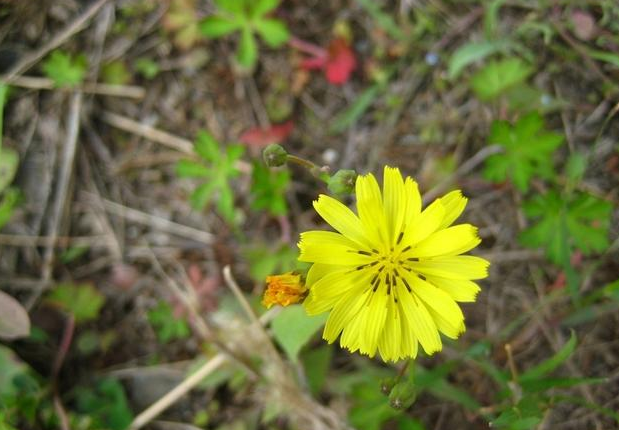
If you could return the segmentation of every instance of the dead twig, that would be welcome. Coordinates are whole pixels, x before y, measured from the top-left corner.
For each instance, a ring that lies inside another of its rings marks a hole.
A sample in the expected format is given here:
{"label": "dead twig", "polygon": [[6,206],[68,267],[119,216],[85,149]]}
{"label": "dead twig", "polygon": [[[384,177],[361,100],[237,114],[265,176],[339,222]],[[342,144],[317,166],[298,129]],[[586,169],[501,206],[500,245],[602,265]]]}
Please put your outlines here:
{"label": "dead twig", "polygon": [[49,283],[52,274],[54,254],[54,247],[58,233],[63,209],[66,203],[70,180],[72,175],[79,131],[79,118],[81,109],[82,97],[82,93],[76,91],[71,98],[70,108],[67,120],[67,125],[66,140],[64,146],[60,168],[54,196],[54,200],[50,216],[50,220],[47,237],[48,241],[43,256],[43,263],[41,277],[41,283],[39,287],[35,289],[25,305],[29,310],[34,305],[40,296],[44,288]]}
{"label": "dead twig", "polygon": [[[146,93],[144,87],[129,85],[117,85],[101,83],[86,83],[74,89],[85,93],[135,99],[142,99]],[[57,88],[53,80],[45,77],[23,76],[16,76],[10,80],[11,85],[24,88],[42,90],[64,90],[61,88]],[[8,80],[6,76],[2,76],[0,80],[7,82]]]}
{"label": "dead twig", "polygon": [[[100,200],[105,210],[112,214],[143,225],[149,226],[155,230],[164,231],[173,234],[195,241],[209,245],[214,242],[214,235],[210,233],[156,216],[101,198]],[[91,193],[83,192],[87,199],[92,200],[96,198]]]}
{"label": "dead twig", "polygon": [[21,60],[11,68],[4,78],[5,84],[11,84],[17,75],[19,75],[35,64],[49,52],[61,45],[75,34],[83,30],[90,19],[94,17],[97,13],[109,0],[96,0],[93,4],[61,31],[53,37],[44,45],[32,52],[23,56]]}

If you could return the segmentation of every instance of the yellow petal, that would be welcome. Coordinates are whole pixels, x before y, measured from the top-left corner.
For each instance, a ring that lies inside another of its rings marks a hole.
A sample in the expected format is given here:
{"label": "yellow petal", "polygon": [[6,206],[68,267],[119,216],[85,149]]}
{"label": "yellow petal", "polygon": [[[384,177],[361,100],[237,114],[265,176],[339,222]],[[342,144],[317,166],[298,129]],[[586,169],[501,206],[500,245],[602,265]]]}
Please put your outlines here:
{"label": "yellow petal", "polygon": [[356,290],[351,290],[341,298],[330,313],[323,332],[323,338],[330,343],[333,343],[343,329],[357,314],[365,302],[365,297],[360,297]]}
{"label": "yellow petal", "polygon": [[387,302],[386,310],[387,309],[384,327],[378,341],[378,347],[381,358],[385,361],[395,361],[399,360],[401,356],[400,351],[400,346],[402,342],[401,337],[401,330],[399,311],[394,301],[390,299]]}
{"label": "yellow petal", "polygon": [[422,260],[418,262],[410,262],[410,266],[414,271],[427,276],[436,276],[450,279],[473,280],[486,278],[488,275],[489,262],[479,257],[464,255],[466,256],[457,256],[439,257],[432,259]]}
{"label": "yellow petal", "polygon": [[437,351],[441,350],[442,346],[438,330],[433,320],[425,306],[417,298],[413,298],[412,294],[407,291],[404,286],[398,283],[398,297],[409,326],[426,353],[430,355]]}
{"label": "yellow petal", "polygon": [[460,216],[464,209],[467,203],[467,198],[463,196],[461,190],[456,190],[447,194],[441,198],[442,203],[445,208],[445,216],[439,228],[441,229],[449,226]]}
{"label": "yellow petal", "polygon": [[359,295],[361,295],[366,285],[369,285],[369,278],[372,273],[361,273],[357,271],[351,273],[349,268],[330,273],[320,279],[310,287],[310,295],[306,301],[306,310],[308,314],[313,315],[319,314],[333,308],[341,298],[353,288],[357,290]]}
{"label": "yellow petal", "polygon": [[345,266],[340,266],[336,265],[319,263],[315,263],[309,268],[306,278],[306,285],[308,288],[320,279],[330,273],[340,271],[346,267],[347,271],[349,268]]}
{"label": "yellow petal", "polygon": [[366,255],[359,252],[358,244],[338,233],[325,231],[310,231],[301,233],[300,237],[300,241],[298,245],[300,249],[299,261],[340,265],[362,265],[368,263],[371,259]]}
{"label": "yellow petal", "polygon": [[384,170],[383,187],[384,211],[384,216],[387,221],[390,238],[390,244],[394,247],[402,228],[405,214],[406,198],[402,176],[399,169],[385,166]]}
{"label": "yellow petal", "polygon": [[361,222],[357,216],[346,206],[337,200],[329,196],[324,195],[320,195],[318,199],[313,204],[315,209],[324,220],[343,235],[363,246],[368,246],[369,242],[364,233]]}
{"label": "yellow petal", "polygon": [[382,198],[378,184],[375,178],[372,174],[357,177],[356,184],[356,190],[357,208],[365,234],[376,249],[380,249],[386,247],[388,242],[388,236],[386,223],[384,215]]}
{"label": "yellow petal", "polygon": [[379,337],[384,328],[387,311],[387,300],[392,300],[379,288],[376,292],[371,294],[368,305],[363,308],[358,317],[362,319],[363,323],[360,327],[362,334],[360,346],[360,352],[368,355],[373,358],[378,347],[378,343]]}
{"label": "yellow petal", "polygon": [[434,317],[433,319],[438,328],[441,328],[438,322],[441,322],[443,327],[450,333],[456,331],[458,335],[464,327],[464,316],[460,308],[454,300],[445,292],[416,276],[406,276],[412,288],[413,292],[425,305],[430,310],[432,310],[441,317],[438,321]]}
{"label": "yellow petal", "polygon": [[438,229],[444,218],[445,210],[440,199],[437,199],[424,210],[423,210],[419,216],[410,227],[411,229],[411,236],[409,237],[410,243],[416,244],[422,241],[433,233]]}
{"label": "yellow petal", "polygon": [[482,241],[477,235],[477,228],[469,224],[462,224],[437,231],[421,242],[411,251],[411,255],[415,257],[433,257],[447,255],[457,255],[468,251],[477,246]]}
{"label": "yellow petal", "polygon": [[433,284],[451,296],[455,301],[462,302],[474,302],[481,288],[474,282],[469,280],[453,279],[431,276],[427,276],[427,281]]}

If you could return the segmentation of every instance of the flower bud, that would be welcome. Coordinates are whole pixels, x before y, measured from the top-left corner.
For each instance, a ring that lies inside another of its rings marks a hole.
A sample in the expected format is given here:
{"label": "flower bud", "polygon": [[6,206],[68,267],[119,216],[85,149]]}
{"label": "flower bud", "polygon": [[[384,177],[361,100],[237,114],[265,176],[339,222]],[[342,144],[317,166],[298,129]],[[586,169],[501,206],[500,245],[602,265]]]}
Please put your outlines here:
{"label": "flower bud", "polygon": [[328,184],[328,188],[333,194],[337,195],[348,194],[352,194],[354,191],[357,175],[357,173],[353,170],[339,170],[330,178]]}
{"label": "flower bud", "polygon": [[415,400],[417,395],[417,391],[414,384],[410,381],[406,380],[398,383],[394,386],[389,395],[389,402],[392,408],[400,410],[404,410],[409,408],[413,404]]}
{"label": "flower bud", "polygon": [[286,164],[287,160],[288,153],[281,145],[275,144],[270,144],[264,149],[263,153],[263,157],[265,164],[269,167],[277,167],[282,166]]}
{"label": "flower bud", "polygon": [[303,300],[307,294],[307,290],[300,275],[293,272],[288,272],[283,274],[268,276],[266,279],[267,286],[264,294],[262,303],[265,307],[269,308],[275,304],[285,306],[297,303]]}
{"label": "flower bud", "polygon": [[390,394],[395,384],[395,378],[391,377],[387,378],[384,378],[380,380],[380,387],[381,393],[387,396]]}

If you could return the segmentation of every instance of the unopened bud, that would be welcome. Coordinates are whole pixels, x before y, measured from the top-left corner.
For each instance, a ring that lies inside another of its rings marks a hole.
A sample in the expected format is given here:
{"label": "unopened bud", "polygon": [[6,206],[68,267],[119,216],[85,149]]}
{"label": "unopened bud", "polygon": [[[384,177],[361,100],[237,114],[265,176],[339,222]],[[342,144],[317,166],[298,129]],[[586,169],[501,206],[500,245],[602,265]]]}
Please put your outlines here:
{"label": "unopened bud", "polygon": [[353,194],[357,177],[357,173],[353,170],[339,170],[330,178],[328,184],[328,188],[333,194],[337,195],[348,194]]}
{"label": "unopened bud", "polygon": [[283,166],[287,161],[287,157],[288,153],[281,145],[275,144],[270,144],[264,149],[263,153],[263,157],[265,164],[269,167],[276,167]]}
{"label": "unopened bud", "polygon": [[380,380],[380,387],[381,393],[387,396],[390,394],[395,384],[395,378],[391,377],[389,378],[384,378]]}
{"label": "unopened bud", "polygon": [[417,391],[414,384],[409,381],[401,381],[394,386],[389,395],[389,401],[392,408],[400,410],[404,410],[409,408],[413,404],[415,400],[417,395]]}

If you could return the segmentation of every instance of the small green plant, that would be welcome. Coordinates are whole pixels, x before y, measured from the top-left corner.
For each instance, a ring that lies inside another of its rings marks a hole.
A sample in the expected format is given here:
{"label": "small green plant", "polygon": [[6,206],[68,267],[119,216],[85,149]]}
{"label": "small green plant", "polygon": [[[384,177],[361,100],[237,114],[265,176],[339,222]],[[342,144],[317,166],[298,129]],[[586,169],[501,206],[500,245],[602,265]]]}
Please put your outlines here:
{"label": "small green plant", "polygon": [[175,316],[171,307],[167,302],[160,301],[159,304],[148,312],[148,319],[150,323],[154,328],[158,338],[163,344],[175,339],[182,339],[187,338],[190,334],[190,330],[186,320]]}
{"label": "small green plant", "polygon": [[266,16],[278,6],[280,0],[215,0],[219,13],[206,19],[199,25],[203,35],[213,39],[222,37],[235,32],[240,32],[240,37],[236,57],[238,64],[244,68],[250,70],[254,68],[258,58],[258,49],[255,34],[259,35],[268,46],[276,48],[284,44],[289,38],[289,32],[283,21]]}
{"label": "small green plant", "polygon": [[97,318],[101,309],[105,302],[105,297],[93,286],[89,284],[80,284],[64,283],[56,286],[47,296],[47,301],[70,314],[75,318],[76,323],[80,323],[90,321]]}
{"label": "small green plant", "polygon": [[244,147],[237,144],[231,144],[226,147],[221,146],[209,133],[203,131],[198,134],[195,144],[195,150],[204,162],[200,163],[190,160],[181,160],[177,165],[177,173],[180,178],[200,178],[206,181],[198,186],[191,195],[190,200],[193,207],[197,210],[203,209],[210,201],[215,200],[218,211],[228,222],[234,222],[236,215],[234,204],[234,194],[229,182],[240,174],[235,162],[244,154]]}
{"label": "small green plant", "polygon": [[521,118],[513,125],[506,121],[493,121],[488,143],[502,145],[504,152],[490,156],[486,161],[484,176],[492,182],[502,182],[509,178],[520,192],[526,192],[529,187],[530,180],[536,176],[547,179],[555,176],[552,157],[554,152],[563,141],[563,136],[557,133],[544,131],[544,122],[542,117],[535,111]]}
{"label": "small green plant", "polygon": [[498,61],[491,61],[471,78],[471,86],[476,95],[482,100],[491,100],[512,89],[523,83],[529,75],[533,72],[533,68],[519,58],[513,57]]}
{"label": "small green plant", "polygon": [[92,429],[126,430],[133,418],[122,384],[115,379],[109,378],[99,379],[94,385],[76,387],[73,393],[76,401],[76,411],[87,419],[90,424],[87,428]]}
{"label": "small green plant", "polygon": [[70,88],[80,85],[84,80],[87,68],[87,62],[86,57],[82,55],[78,55],[74,57],[67,53],[62,51],[57,50],[52,52],[50,56],[43,64],[43,70],[47,77],[53,80],[56,86]]}
{"label": "small green plant", "polygon": [[288,170],[277,170],[270,169],[260,162],[256,162],[253,166],[252,177],[252,184],[251,193],[253,197],[251,205],[252,209],[257,210],[266,210],[271,214],[275,216],[287,215],[288,210],[287,203],[285,197],[285,192],[288,186],[290,179],[290,175]]}
{"label": "small green plant", "polygon": [[530,247],[543,247],[548,258],[553,262],[560,265],[569,264],[570,255],[577,249],[587,256],[592,253],[605,251],[609,245],[608,236],[612,207],[610,203],[584,192],[577,192],[561,194],[553,189],[544,194],[536,195],[524,203],[523,208],[526,215],[537,222],[521,233],[520,239],[523,245]]}

